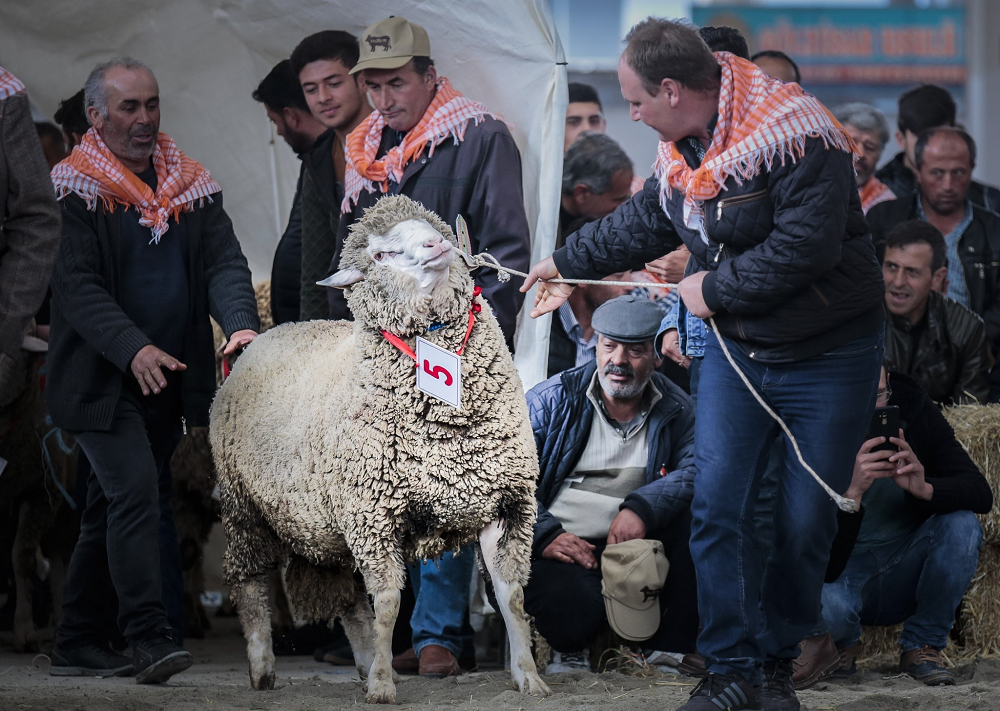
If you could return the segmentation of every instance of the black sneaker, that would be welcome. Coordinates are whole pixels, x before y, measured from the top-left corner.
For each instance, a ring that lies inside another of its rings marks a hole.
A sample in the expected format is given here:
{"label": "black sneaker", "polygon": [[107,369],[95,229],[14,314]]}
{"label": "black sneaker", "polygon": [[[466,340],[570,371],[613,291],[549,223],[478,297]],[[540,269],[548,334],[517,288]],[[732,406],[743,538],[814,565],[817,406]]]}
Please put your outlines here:
{"label": "black sneaker", "polygon": [[125,656],[116,654],[106,647],[95,644],[87,644],[70,650],[62,650],[57,647],[53,649],[51,656],[51,665],[49,673],[53,676],[85,676],[104,677],[121,676],[126,677],[134,674],[134,668],[132,660]]}
{"label": "black sneaker", "polygon": [[677,710],[680,711],[738,711],[762,709],[761,702],[761,687],[751,685],[740,677],[709,673],[692,692],[689,701]]}
{"label": "black sneaker", "polygon": [[955,685],[954,674],[943,666],[940,651],[930,646],[919,648],[905,652],[901,655],[900,668],[915,679],[930,686],[943,685]]}
{"label": "black sneaker", "polygon": [[136,682],[142,684],[152,684],[165,682],[172,676],[189,668],[193,663],[192,655],[174,642],[172,638],[166,634],[157,633],[133,643],[133,661],[136,673]]}
{"label": "black sneaker", "polygon": [[799,711],[800,704],[795,692],[793,679],[794,667],[792,661],[788,660],[768,661],[764,666],[764,680],[761,697],[762,707],[765,711]]}

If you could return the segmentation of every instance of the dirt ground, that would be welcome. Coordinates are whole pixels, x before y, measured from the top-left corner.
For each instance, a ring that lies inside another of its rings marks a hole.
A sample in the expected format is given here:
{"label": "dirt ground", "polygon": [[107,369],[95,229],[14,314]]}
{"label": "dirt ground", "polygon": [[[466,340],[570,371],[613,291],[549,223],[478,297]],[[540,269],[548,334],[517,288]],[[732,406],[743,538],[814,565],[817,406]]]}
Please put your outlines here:
{"label": "dirt ground", "polygon": [[[364,691],[353,669],[314,662],[310,657],[278,657],[276,667],[279,682],[272,692],[255,692],[249,688],[244,644],[235,619],[221,619],[206,640],[187,643],[197,662],[190,670],[159,686],[138,686],[130,679],[87,679],[50,677],[47,658],[13,654],[9,634],[0,635],[0,711],[330,711],[353,708],[364,703]],[[545,678],[555,694],[544,701],[524,696],[512,689],[507,672],[492,669],[442,681],[405,676],[397,689],[398,709],[453,709],[457,711],[502,711],[608,709],[615,711],[676,709],[685,701],[694,684],[691,679],[662,674],[647,678],[636,678],[617,673],[556,675]],[[953,709],[985,711],[1000,709],[1000,659],[960,664],[956,671],[960,682],[954,687],[929,688],[905,676],[897,676],[889,663],[877,664],[849,682],[824,684],[800,694],[804,709],[819,711],[867,711]]]}

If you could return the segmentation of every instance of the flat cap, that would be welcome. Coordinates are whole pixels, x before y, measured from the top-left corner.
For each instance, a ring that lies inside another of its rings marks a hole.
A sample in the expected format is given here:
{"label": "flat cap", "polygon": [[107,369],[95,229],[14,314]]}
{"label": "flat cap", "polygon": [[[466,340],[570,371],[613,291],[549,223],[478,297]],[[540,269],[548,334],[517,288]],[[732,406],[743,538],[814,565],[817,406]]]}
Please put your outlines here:
{"label": "flat cap", "polygon": [[613,340],[626,343],[637,343],[654,340],[664,314],[658,306],[649,298],[630,295],[623,295],[609,300],[595,310],[592,320],[592,326],[595,332]]}

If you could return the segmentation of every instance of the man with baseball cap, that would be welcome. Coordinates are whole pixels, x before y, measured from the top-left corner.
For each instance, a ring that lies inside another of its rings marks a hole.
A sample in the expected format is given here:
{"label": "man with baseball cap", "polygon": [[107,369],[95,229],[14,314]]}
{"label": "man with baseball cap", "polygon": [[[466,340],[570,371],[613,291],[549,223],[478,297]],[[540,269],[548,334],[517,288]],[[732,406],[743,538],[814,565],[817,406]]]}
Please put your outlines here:
{"label": "man with baseball cap", "polygon": [[[459,214],[468,223],[473,253],[488,251],[503,265],[526,272],[530,261],[529,230],[523,204],[520,155],[505,121],[481,103],[465,98],[446,78],[437,74],[426,29],[397,15],[373,24],[360,35],[360,56],[350,73],[360,75],[375,109],[346,139],[345,195],[337,248],[330,270],[337,270],[341,248],[353,222],[385,195],[404,194],[419,202],[454,227]],[[418,599],[411,620],[414,648],[393,660],[396,671],[418,670],[424,676],[443,676],[461,673],[457,659],[465,648],[472,657],[471,630],[467,622],[468,592],[474,558],[471,547],[457,555],[447,554],[440,561],[411,567],[411,580]],[[510,347],[523,297],[519,290],[521,279],[500,283],[495,270],[479,269],[474,278],[494,312]]]}
{"label": "man with baseball cap", "polygon": [[688,545],[691,518],[689,511],[694,479],[694,412],[690,397],[655,369],[660,360],[653,347],[662,312],[650,299],[627,295],[608,300],[594,312],[592,324],[598,336],[595,362],[565,371],[532,388],[526,395],[540,464],[531,574],[525,592],[525,608],[554,651],[547,672],[589,670],[589,650],[606,618],[621,637],[642,643],[647,662],[659,666],[676,666],[684,654],[693,651],[699,625],[694,569]]}

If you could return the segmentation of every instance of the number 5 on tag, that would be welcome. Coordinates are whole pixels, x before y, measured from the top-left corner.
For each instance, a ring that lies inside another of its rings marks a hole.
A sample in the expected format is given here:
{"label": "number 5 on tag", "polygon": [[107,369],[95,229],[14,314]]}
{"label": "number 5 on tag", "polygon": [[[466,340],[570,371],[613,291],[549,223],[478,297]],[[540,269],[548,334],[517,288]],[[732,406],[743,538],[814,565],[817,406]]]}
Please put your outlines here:
{"label": "number 5 on tag", "polygon": [[417,373],[417,386],[419,390],[457,408],[461,408],[461,357],[430,342],[418,337],[416,341]]}

